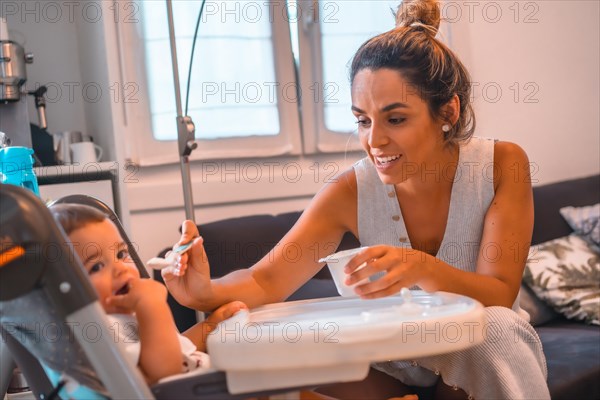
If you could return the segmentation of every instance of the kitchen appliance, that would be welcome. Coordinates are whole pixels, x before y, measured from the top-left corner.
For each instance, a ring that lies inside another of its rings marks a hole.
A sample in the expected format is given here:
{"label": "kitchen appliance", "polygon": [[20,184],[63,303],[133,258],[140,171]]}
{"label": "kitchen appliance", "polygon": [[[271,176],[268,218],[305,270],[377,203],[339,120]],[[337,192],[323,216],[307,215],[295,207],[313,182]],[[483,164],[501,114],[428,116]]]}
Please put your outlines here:
{"label": "kitchen appliance", "polygon": [[78,143],[83,141],[83,136],[81,132],[77,131],[63,131],[63,132],[54,133],[55,157],[58,163],[67,165],[72,163],[71,150],[71,144]]}
{"label": "kitchen appliance", "polygon": [[27,78],[25,64],[31,64],[33,61],[33,54],[25,52],[22,46],[8,39],[8,30],[5,18],[0,18],[0,131],[4,132],[10,139],[13,146],[21,146],[31,148],[32,146],[30,126],[27,103],[27,93],[22,90]]}

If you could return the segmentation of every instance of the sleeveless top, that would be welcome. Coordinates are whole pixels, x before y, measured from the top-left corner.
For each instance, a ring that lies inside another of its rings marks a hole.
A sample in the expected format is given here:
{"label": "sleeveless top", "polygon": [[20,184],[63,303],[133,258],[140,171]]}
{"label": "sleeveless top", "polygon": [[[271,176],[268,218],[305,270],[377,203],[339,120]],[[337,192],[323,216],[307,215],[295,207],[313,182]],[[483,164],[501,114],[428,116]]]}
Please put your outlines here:
{"label": "sleeveless top", "polygon": [[[446,229],[436,257],[454,267],[467,272],[475,272],[478,255],[480,251],[485,216],[494,197],[493,174],[494,150],[495,139],[472,137],[470,141],[460,145],[458,163],[454,177],[450,175],[447,167],[440,165],[430,169],[423,169],[421,173],[439,180],[449,180],[453,181]],[[370,158],[363,158],[353,165],[356,176],[358,192],[358,235],[361,246],[384,245],[412,248],[396,194],[394,185],[382,183]],[[497,257],[500,248],[494,245],[486,245],[483,250],[487,257]],[[519,295],[511,308],[528,321],[530,316],[519,307]]]}

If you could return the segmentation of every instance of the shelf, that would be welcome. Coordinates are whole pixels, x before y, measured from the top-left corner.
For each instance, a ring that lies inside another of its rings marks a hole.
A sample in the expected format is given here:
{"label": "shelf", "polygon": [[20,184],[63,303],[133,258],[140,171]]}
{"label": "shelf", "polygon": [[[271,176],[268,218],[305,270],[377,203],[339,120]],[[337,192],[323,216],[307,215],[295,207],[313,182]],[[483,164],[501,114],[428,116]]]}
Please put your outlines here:
{"label": "shelf", "polygon": [[91,162],[93,163],[36,167],[34,170],[39,184],[65,183],[70,182],[77,182],[112,179],[112,176],[118,176],[118,163],[114,162]]}
{"label": "shelf", "polygon": [[41,197],[45,202],[56,200],[64,196],[74,194],[85,194],[96,198],[102,201],[108,206],[115,211],[120,220],[123,216],[121,208],[119,185],[119,172],[118,163],[114,162],[97,162],[93,163],[54,166],[34,167],[34,172],[37,178]]}

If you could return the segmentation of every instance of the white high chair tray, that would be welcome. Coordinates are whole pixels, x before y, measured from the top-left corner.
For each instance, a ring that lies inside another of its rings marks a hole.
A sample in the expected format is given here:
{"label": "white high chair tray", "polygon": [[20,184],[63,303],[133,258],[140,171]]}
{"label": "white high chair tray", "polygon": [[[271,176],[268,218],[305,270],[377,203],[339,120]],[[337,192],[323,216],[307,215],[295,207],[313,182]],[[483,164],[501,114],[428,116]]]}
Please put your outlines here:
{"label": "white high chair tray", "polygon": [[338,297],[273,304],[242,312],[220,324],[209,336],[207,344],[213,368],[226,371],[229,392],[234,393],[360,380],[367,376],[370,362],[410,359],[460,350],[482,342],[485,322],[484,308],[479,302],[464,296],[442,292],[431,294],[421,291],[411,291],[410,295],[389,297],[373,300]]}

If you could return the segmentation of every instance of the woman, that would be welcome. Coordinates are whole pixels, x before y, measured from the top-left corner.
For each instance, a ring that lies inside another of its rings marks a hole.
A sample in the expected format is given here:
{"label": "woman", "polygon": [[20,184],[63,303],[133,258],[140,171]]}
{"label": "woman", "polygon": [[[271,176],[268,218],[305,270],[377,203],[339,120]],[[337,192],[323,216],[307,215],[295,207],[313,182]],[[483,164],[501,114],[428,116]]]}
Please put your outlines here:
{"label": "woman", "polygon": [[[397,14],[397,28],[366,41],[357,52],[351,66],[352,110],[357,120],[359,137],[367,155],[317,194],[294,227],[267,256],[250,269],[237,271],[212,282],[200,238],[196,239],[190,256],[184,255],[180,261],[181,276],[165,273],[165,280],[170,291],[181,304],[207,311],[232,300],[242,300],[251,307],[283,300],[319,271],[323,264],[316,261],[337,246],[345,232],[352,232],[367,249],[358,254],[347,267],[348,283],[352,284],[381,271],[387,272],[381,279],[358,286],[355,290],[364,300],[396,294],[403,287],[416,287],[429,291],[447,291],[470,296],[485,305],[488,322],[495,330],[482,344],[463,351],[415,360],[378,363],[366,382],[323,388],[322,393],[338,397],[379,397],[410,393],[406,386],[430,387],[435,397],[516,398],[548,398],[545,361],[539,340],[534,330],[520,315],[527,315],[518,307],[518,292],[532,232],[533,218],[532,191],[528,176],[522,177],[529,165],[526,153],[516,144],[472,137],[475,122],[470,103],[470,81],[468,73],[454,54],[435,38],[440,21],[438,4],[434,1],[404,1]],[[181,244],[198,235],[196,227],[190,222],[185,222]],[[290,243],[302,249],[300,260],[289,261],[284,252]],[[356,270],[365,261],[367,267]]]}

